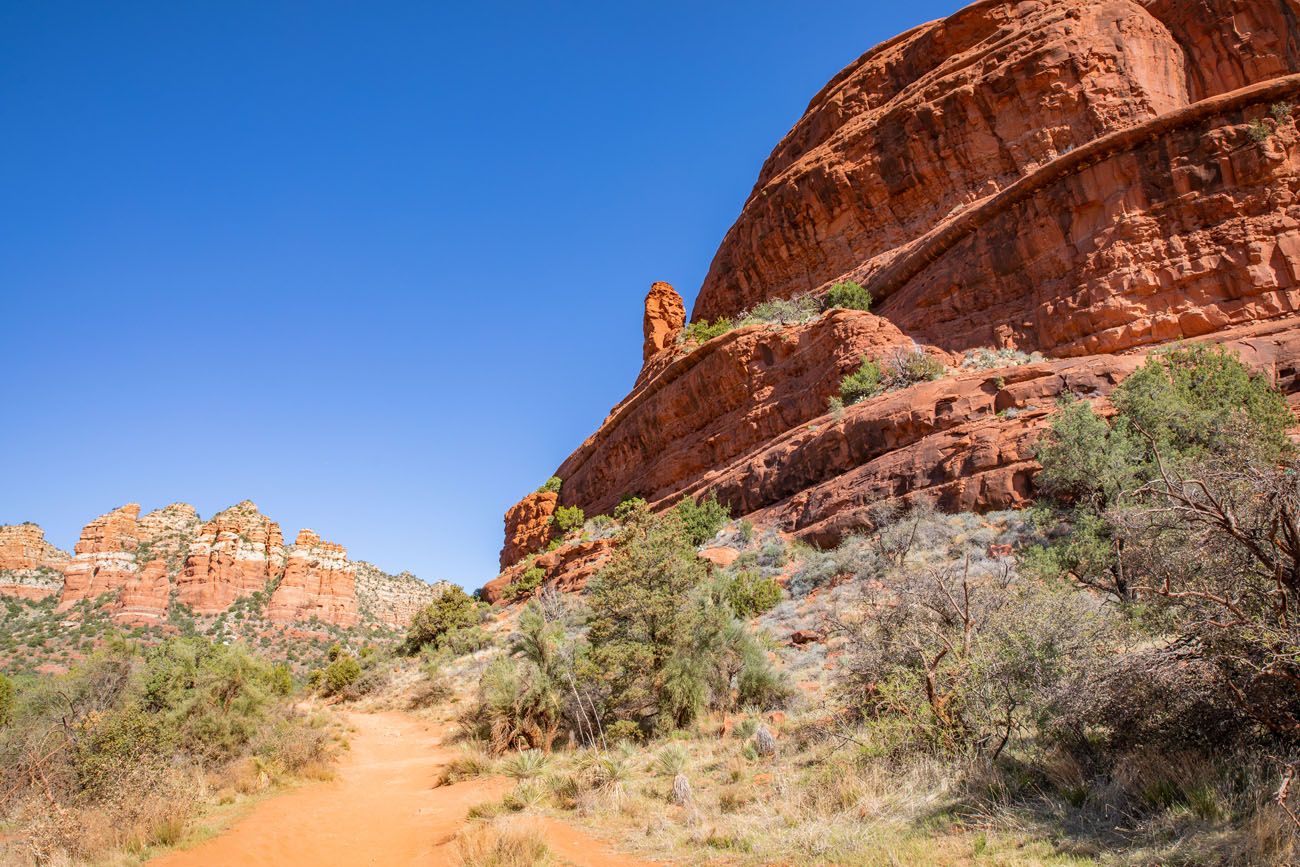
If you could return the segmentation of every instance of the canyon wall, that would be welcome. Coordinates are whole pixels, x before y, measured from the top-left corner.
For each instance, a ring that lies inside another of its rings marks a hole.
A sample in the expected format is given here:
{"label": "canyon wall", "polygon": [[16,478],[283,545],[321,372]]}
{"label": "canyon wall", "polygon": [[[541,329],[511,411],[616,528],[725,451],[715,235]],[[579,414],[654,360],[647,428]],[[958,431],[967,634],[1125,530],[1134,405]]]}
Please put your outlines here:
{"label": "canyon wall", "polygon": [[[819,300],[838,281],[861,283],[875,299],[870,311],[830,310],[798,323],[751,323],[700,344],[686,337],[671,287],[655,283],[644,303],[642,369],[630,393],[559,468],[559,504],[605,514],[631,493],[662,509],[683,497],[716,493],[737,517],[824,545],[867,523],[872,504],[928,497],[953,510],[1017,507],[1032,499],[1033,447],[1058,398],[1066,393],[1100,402],[1154,348],[1180,340],[1222,342],[1293,394],[1300,351],[1300,144],[1294,104],[1300,101],[1300,29],[1294,0],[985,0],[870,49],[823,88],[768,158],[695,299],[692,320],[736,319],[762,302],[810,294]],[[920,350],[945,366],[944,375],[837,409],[840,380],[866,357],[886,365],[898,352]],[[535,526],[521,534],[523,503],[509,513],[498,588],[550,539]],[[561,549],[548,554],[547,581],[566,586],[593,570],[591,558]],[[991,371],[963,362],[968,352],[989,350],[1007,364]]]}

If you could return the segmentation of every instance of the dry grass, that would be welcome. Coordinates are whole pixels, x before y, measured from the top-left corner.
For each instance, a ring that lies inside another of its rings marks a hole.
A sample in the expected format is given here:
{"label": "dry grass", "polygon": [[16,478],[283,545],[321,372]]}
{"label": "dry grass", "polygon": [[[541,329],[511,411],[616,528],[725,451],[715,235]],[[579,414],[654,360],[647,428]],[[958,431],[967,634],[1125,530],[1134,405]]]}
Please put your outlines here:
{"label": "dry grass", "polygon": [[456,837],[455,850],[458,863],[464,867],[542,867],[556,863],[547,846],[541,832],[524,821],[516,819],[499,819],[489,822],[473,822]]}

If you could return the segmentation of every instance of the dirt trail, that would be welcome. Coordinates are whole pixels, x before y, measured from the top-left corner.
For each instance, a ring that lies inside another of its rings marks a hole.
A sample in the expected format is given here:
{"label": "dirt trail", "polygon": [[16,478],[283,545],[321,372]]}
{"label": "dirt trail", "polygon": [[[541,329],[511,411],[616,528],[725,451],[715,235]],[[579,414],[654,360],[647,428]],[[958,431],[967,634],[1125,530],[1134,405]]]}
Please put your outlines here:
{"label": "dirt trail", "polygon": [[[438,771],[456,752],[441,745],[440,730],[406,715],[393,713],[347,715],[355,729],[334,781],[310,784],[265,801],[224,833],[192,849],[170,854],[150,862],[151,867],[228,867],[232,865],[276,865],[309,864],[313,867],[356,867],[360,865],[452,865],[458,863],[453,840],[471,806],[503,795],[512,785],[507,779],[482,779],[434,788]],[[560,822],[547,822],[542,826],[558,857],[580,867],[637,867],[646,863],[621,856],[603,844]]]}

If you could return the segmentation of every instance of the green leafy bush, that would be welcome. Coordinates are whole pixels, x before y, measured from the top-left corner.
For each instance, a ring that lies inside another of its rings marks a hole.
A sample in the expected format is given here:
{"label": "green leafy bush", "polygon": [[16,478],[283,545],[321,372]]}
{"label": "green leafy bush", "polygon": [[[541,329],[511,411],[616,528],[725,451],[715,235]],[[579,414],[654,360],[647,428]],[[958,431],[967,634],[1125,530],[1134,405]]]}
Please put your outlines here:
{"label": "green leafy bush", "polygon": [[680,518],[688,539],[697,547],[713,538],[722,527],[730,518],[730,509],[718,501],[715,493],[711,493],[707,498],[697,501],[689,497],[683,499],[674,508]]}
{"label": "green leafy bush", "polygon": [[681,339],[685,342],[689,341],[698,344],[703,344],[734,329],[736,326],[730,319],[720,318],[711,323],[707,320],[701,320],[689,323],[685,327],[681,333]]}
{"label": "green leafy bush", "polygon": [[526,570],[521,576],[510,583],[505,590],[505,596],[512,600],[518,600],[529,596],[540,587],[545,577],[545,571],[541,567],[533,566]]}
{"label": "green leafy bush", "polygon": [[536,490],[539,493],[546,492],[559,493],[562,486],[562,480],[557,476],[552,476]]}
{"label": "green leafy bush", "polygon": [[926,353],[920,348],[898,350],[890,358],[884,370],[883,383],[886,390],[901,389],[920,382],[936,380],[942,377],[947,370],[942,362]]}
{"label": "green leafy bush", "polygon": [[871,293],[859,284],[851,281],[836,282],[828,291],[825,297],[825,305],[826,309],[839,308],[863,311],[868,311],[873,301]]}
{"label": "green leafy bush", "polygon": [[13,716],[15,697],[15,688],[12,681],[4,675],[0,673],[0,727],[7,725]]}
{"label": "green leafy bush", "polygon": [[479,603],[469,596],[460,587],[452,586],[431,603],[416,613],[408,630],[404,645],[406,652],[413,654],[430,645],[442,647],[445,636],[454,630],[462,628],[478,628],[481,618]]}
{"label": "green leafy bush", "polygon": [[552,516],[551,523],[559,533],[564,534],[583,525],[585,519],[584,511],[577,506],[559,506]]}
{"label": "green leafy bush", "polygon": [[724,578],[724,596],[738,617],[749,618],[769,611],[779,603],[782,597],[782,588],[776,581],[756,571],[748,570],[741,570]]}
{"label": "green leafy bush", "polygon": [[355,683],[362,676],[362,668],[357,659],[349,653],[342,653],[325,668],[322,680],[322,689],[325,695],[337,695],[341,694]]}
{"label": "green leafy bush", "polygon": [[884,390],[882,371],[879,365],[864,356],[858,369],[844,377],[840,386],[840,396],[844,405],[851,405],[879,394]]}

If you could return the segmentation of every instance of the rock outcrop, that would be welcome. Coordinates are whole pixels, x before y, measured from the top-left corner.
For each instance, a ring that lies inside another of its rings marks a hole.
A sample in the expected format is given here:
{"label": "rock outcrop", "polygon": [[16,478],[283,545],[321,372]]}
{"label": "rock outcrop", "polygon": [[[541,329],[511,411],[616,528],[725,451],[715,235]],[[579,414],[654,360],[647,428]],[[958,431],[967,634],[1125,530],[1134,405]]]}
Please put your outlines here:
{"label": "rock outcrop", "polygon": [[93,600],[118,592],[137,573],[136,552],[139,543],[138,524],[140,505],[132,503],[120,507],[92,521],[83,528],[80,538],[74,548],[74,555],[64,568],[64,585],[58,606],[58,610],[67,610],[83,600]]}
{"label": "rock outcrop", "polygon": [[685,307],[681,297],[671,285],[665,282],[655,282],[652,286],[645,300],[643,326],[644,339],[643,348],[643,362],[648,360],[674,344],[686,323]]}
{"label": "rock outcrop", "polygon": [[550,491],[537,491],[525,497],[505,513],[505,542],[500,553],[500,563],[502,570],[528,555],[543,549],[549,542],[552,534],[551,521],[558,502],[558,495]]}
{"label": "rock outcrop", "polygon": [[346,628],[358,623],[355,581],[355,567],[348,561],[346,549],[340,545],[322,540],[312,530],[304,529],[299,532],[293,546],[288,549],[283,574],[269,601],[267,615],[272,621],[285,622],[316,619]]}
{"label": "rock outcrop", "polygon": [[69,560],[69,555],[48,542],[41,527],[32,523],[0,526],[0,595],[33,600],[43,599],[56,595],[61,591],[63,583],[62,567]]}
{"label": "rock outcrop", "polygon": [[[861,283],[877,301],[870,312],[836,310],[799,325],[751,325],[697,345],[668,338],[669,289],[656,283],[646,303],[642,371],[632,391],[555,473],[564,481],[557,503],[603,514],[632,492],[659,508],[712,491],[739,517],[826,545],[865,523],[872,504],[926,496],[953,510],[1020,507],[1032,496],[1033,446],[1058,396],[1068,392],[1101,402],[1151,348],[1186,338],[1227,344],[1294,394],[1300,358],[1300,137],[1292,104],[1300,99],[1300,10],[1290,0],[982,0],[944,20],[918,27],[867,52],[828,84],[769,157],[737,221],[722,242],[694,305],[694,320],[734,317],[760,301],[823,293],[843,279]],[[948,365],[944,376],[831,411],[841,379],[866,356],[886,364],[900,349],[918,348]],[[965,352],[983,349],[1042,353],[1052,360],[985,370],[961,365]],[[528,547],[506,544],[501,584]],[[561,548],[547,580],[572,586]],[[591,562],[577,557],[573,574],[590,574]]]}
{"label": "rock outcrop", "polygon": [[245,500],[219,513],[201,527],[189,549],[183,570],[177,579],[177,600],[199,614],[213,614],[224,610],[237,599],[262,590],[283,571],[285,564],[283,536],[279,525],[262,514],[253,502]]}

